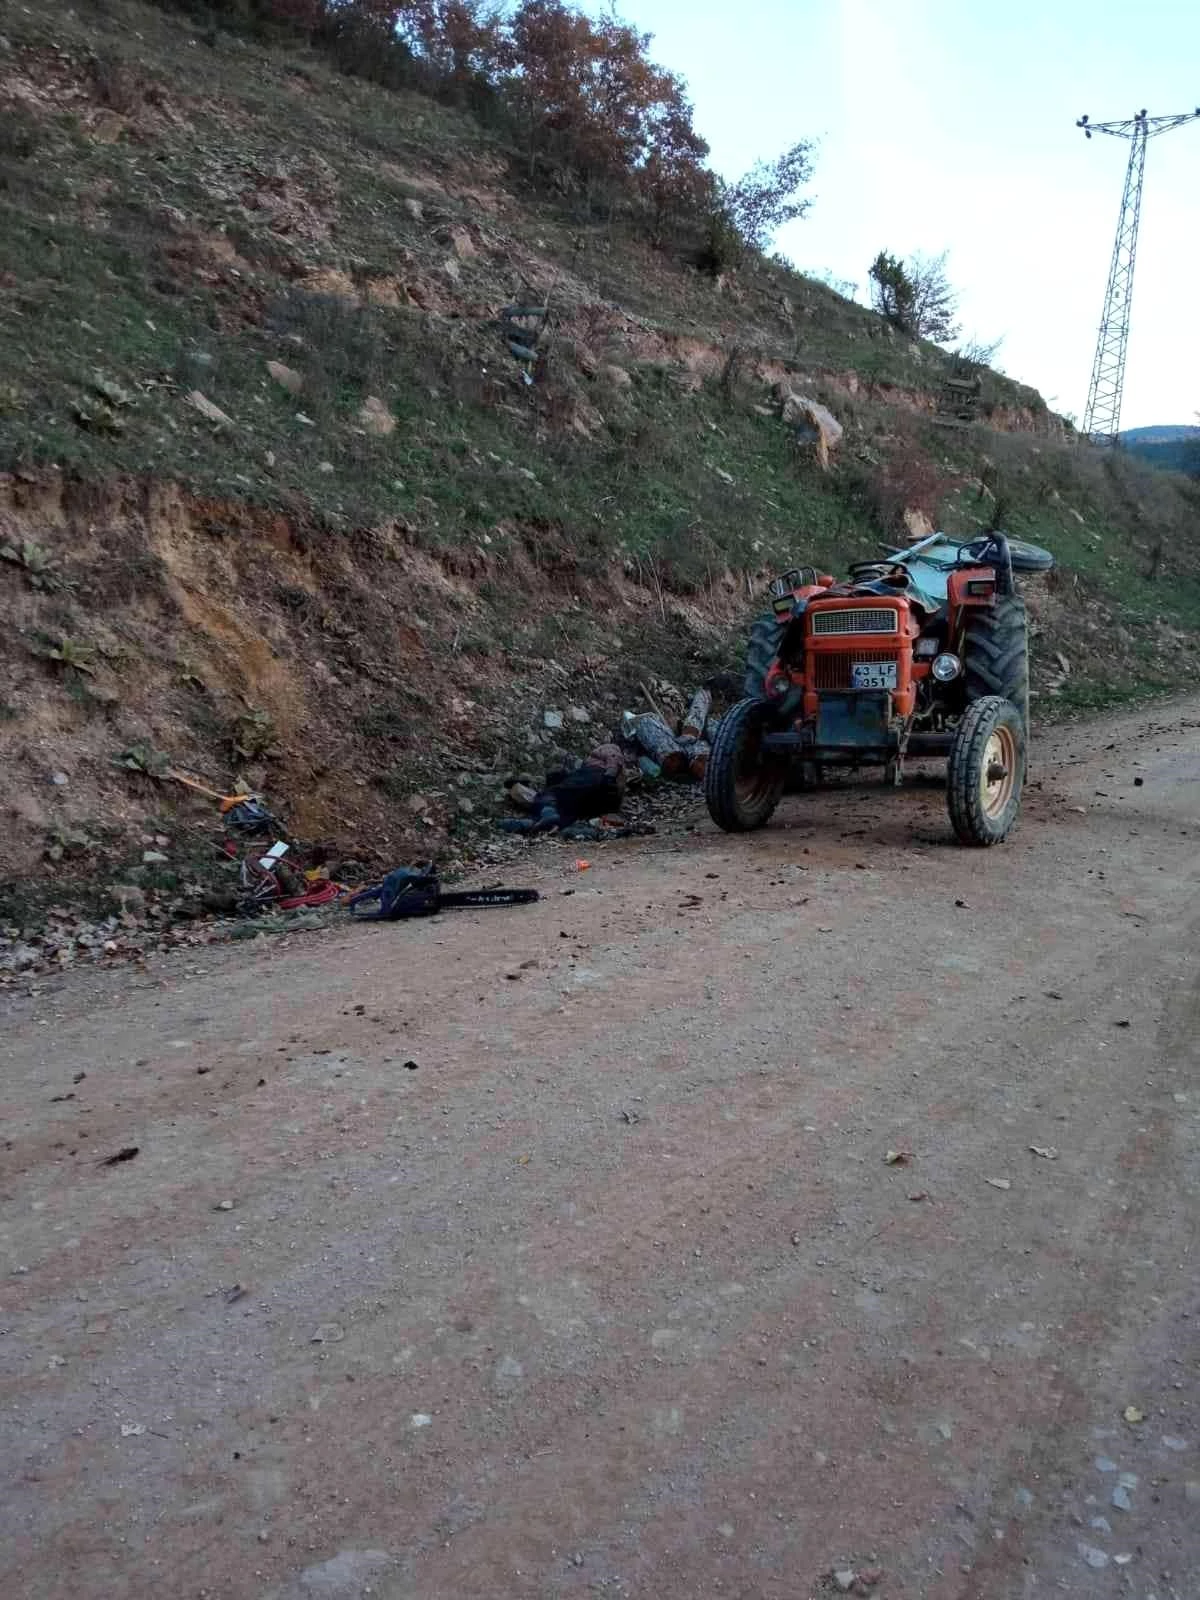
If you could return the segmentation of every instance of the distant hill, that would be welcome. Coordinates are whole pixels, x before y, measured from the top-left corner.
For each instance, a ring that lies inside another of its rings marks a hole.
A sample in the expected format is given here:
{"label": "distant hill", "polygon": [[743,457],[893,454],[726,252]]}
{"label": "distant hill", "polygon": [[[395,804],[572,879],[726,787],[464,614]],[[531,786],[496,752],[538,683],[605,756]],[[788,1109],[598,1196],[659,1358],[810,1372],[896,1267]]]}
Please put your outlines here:
{"label": "distant hill", "polygon": [[1132,454],[1161,469],[1185,472],[1192,477],[1200,477],[1200,425],[1154,425],[1122,431],[1120,435],[1121,444]]}

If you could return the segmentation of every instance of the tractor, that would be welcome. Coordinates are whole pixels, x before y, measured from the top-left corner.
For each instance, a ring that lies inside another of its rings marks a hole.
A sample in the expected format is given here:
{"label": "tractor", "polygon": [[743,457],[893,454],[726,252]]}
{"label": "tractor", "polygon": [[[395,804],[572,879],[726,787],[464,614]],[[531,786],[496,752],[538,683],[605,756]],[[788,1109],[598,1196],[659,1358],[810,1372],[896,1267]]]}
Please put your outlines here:
{"label": "tractor", "polygon": [[706,801],[713,820],[727,832],[747,832],[766,825],[787,789],[813,787],[829,768],[882,766],[886,783],[899,786],[907,759],[946,758],[948,811],[955,835],[965,844],[988,847],[1005,840],[1017,820],[1025,775],[1029,717],[1028,631],[1025,604],[1016,591],[1014,573],[1047,572],[1055,560],[1046,550],[991,532],[964,542],[937,532],[883,559],[856,563],[843,583],[810,568],[790,570],[771,585],[772,609],[754,624],[748,646],[744,696],[720,721],[706,773]]}

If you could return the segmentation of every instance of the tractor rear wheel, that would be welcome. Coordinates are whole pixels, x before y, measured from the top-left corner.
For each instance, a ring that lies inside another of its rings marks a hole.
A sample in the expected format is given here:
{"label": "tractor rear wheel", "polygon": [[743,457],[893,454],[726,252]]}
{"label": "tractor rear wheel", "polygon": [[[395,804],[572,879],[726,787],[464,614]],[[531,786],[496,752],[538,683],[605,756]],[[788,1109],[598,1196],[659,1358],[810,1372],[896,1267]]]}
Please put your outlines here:
{"label": "tractor rear wheel", "polygon": [[752,626],[747,643],[745,671],[743,686],[744,695],[751,698],[760,698],[764,695],[767,674],[777,655],[782,629],[782,625],[774,613],[767,613],[757,619]]}
{"label": "tractor rear wheel", "polygon": [[772,707],[757,698],[746,698],[736,704],[721,719],[705,775],[705,798],[712,820],[726,832],[749,832],[767,824],[783,795],[788,773],[788,759],[762,749],[761,739],[772,714]]}
{"label": "tractor rear wheel", "polygon": [[1029,724],[1029,680],[1027,612],[1024,602],[1016,595],[999,596],[991,608],[971,608],[966,620],[963,647],[963,660],[968,703],[994,696],[1002,697],[1015,705],[1027,732]]}
{"label": "tractor rear wheel", "polygon": [[958,725],[948,761],[947,798],[950,819],[957,838],[965,844],[986,847],[1002,842],[1015,824],[1020,807],[1025,771],[1025,724],[1016,706],[1000,696],[986,696],[969,705]]}

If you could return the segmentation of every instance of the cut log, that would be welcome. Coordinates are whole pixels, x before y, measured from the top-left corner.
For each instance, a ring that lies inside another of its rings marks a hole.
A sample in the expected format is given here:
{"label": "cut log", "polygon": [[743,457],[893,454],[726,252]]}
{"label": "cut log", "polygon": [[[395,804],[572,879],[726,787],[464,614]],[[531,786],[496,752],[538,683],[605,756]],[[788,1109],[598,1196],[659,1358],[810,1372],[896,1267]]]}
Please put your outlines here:
{"label": "cut log", "polygon": [[711,746],[703,740],[695,740],[689,746],[689,771],[693,779],[699,781],[704,779],[711,751]]}
{"label": "cut log", "polygon": [[682,728],[682,738],[697,740],[702,738],[712,705],[712,695],[706,688],[700,688],[694,693],[684,718]]}
{"label": "cut log", "polygon": [[637,718],[636,737],[638,742],[660,767],[664,775],[671,777],[680,776],[688,770],[688,756],[683,747],[662,718],[654,713],[644,713]]}

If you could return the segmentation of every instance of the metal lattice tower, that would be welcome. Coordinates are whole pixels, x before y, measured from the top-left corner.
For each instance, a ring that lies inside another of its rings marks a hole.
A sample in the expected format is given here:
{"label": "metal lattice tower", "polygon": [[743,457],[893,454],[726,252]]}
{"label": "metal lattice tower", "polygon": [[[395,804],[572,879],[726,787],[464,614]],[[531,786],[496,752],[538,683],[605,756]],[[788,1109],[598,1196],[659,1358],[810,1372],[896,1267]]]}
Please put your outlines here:
{"label": "metal lattice tower", "polygon": [[1093,133],[1103,133],[1129,140],[1131,146],[1082,431],[1098,443],[1115,444],[1118,438],[1130,317],[1130,311],[1147,144],[1149,139],[1200,117],[1200,107],[1190,113],[1150,118],[1144,109],[1128,120],[1091,125],[1086,114],[1076,122],[1090,140]]}

